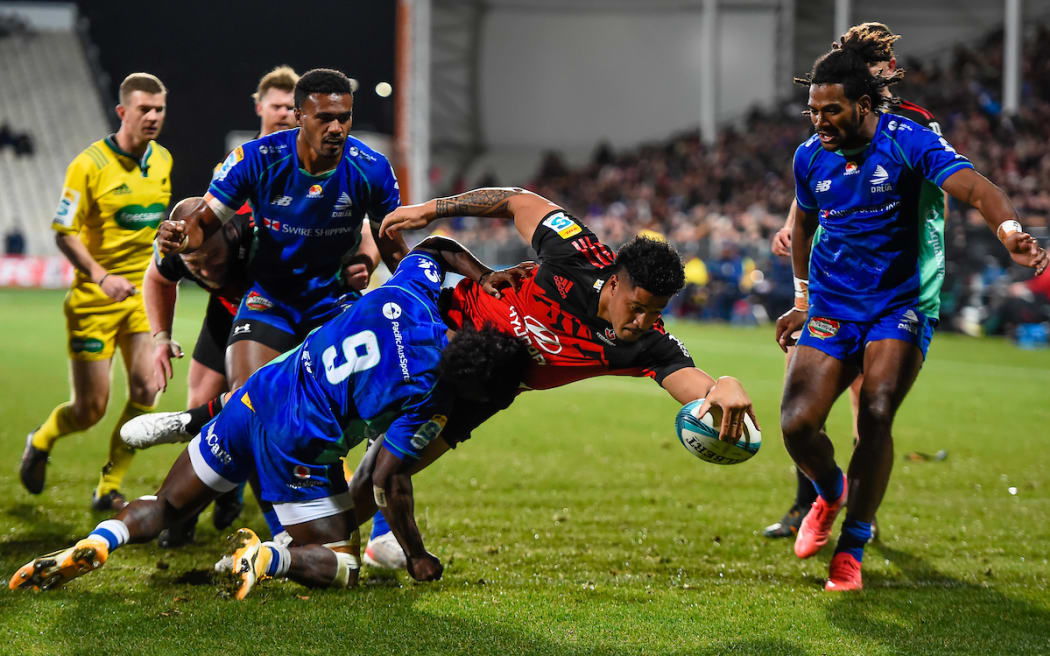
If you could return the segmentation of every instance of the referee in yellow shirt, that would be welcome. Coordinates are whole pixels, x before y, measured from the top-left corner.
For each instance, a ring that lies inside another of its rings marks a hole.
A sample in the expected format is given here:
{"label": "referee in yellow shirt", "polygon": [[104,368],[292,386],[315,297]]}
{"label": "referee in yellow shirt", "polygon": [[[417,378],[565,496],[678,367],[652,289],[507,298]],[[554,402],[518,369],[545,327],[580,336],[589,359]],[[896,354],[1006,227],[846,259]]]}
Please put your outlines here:
{"label": "referee in yellow shirt", "polygon": [[58,405],[41,425],[28,436],[20,468],[20,478],[27,491],[38,495],[44,488],[46,467],[51,449],[59,438],[91,427],[104,416],[109,396],[111,364],[115,348],[119,346],[127,374],[130,395],[111,435],[109,457],[92,498],[94,510],[118,510],[127,502],[118,490],[134,454],[119,437],[119,427],[134,416],[152,411],[158,391],[152,369],[152,341],[139,289],[150,258],[157,225],[164,218],[171,193],[171,153],[154,141],[163,126],[166,107],[166,88],[158,78],[148,73],[133,73],[122,82],[117,113],[121,121],[119,131],[85,148],[68,166],[61,198],[53,222],[58,247],[76,269],[75,281],[64,302],[72,380],[72,401]]}

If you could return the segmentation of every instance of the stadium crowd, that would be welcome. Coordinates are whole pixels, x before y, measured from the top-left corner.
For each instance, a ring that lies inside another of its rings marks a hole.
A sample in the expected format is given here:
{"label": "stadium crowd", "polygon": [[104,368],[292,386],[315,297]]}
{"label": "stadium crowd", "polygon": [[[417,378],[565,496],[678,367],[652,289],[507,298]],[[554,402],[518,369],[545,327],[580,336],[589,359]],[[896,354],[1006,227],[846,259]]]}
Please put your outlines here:
{"label": "stadium crowd", "polygon": [[[753,110],[735,124],[722,128],[711,145],[704,144],[696,130],[674,135],[665,141],[616,152],[609,144],[598,145],[590,162],[580,167],[569,167],[555,151],[547,153],[528,188],[579,213],[605,242],[619,245],[639,233],[657,233],[668,238],[683,253],[689,285],[672,303],[677,315],[746,323],[761,322],[776,316],[791,304],[792,276],[788,259],[771,254],[770,238],[782,226],[794,193],[790,164],[795,147],[810,134],[810,124],[800,113],[804,100],[801,90],[796,100],[770,111]],[[904,61],[905,77],[894,93],[931,109],[949,142],[1003,187],[1036,237],[1046,239],[1050,208],[1050,29],[1040,24],[1026,40],[1022,60],[1024,85],[1019,113],[1007,116],[1001,108],[1002,32],[994,32],[970,46],[956,48],[946,61]],[[1031,335],[1028,328],[1050,321],[1050,273],[1029,281],[1029,273],[1010,269],[1007,257],[976,211],[952,200],[946,228],[946,278],[942,294],[942,328],[974,334],[1018,334],[1022,341],[1045,341],[1045,328]],[[510,227],[493,227],[465,217],[447,225],[451,233],[492,261],[509,264],[530,256]],[[473,187],[506,183],[488,174]]]}

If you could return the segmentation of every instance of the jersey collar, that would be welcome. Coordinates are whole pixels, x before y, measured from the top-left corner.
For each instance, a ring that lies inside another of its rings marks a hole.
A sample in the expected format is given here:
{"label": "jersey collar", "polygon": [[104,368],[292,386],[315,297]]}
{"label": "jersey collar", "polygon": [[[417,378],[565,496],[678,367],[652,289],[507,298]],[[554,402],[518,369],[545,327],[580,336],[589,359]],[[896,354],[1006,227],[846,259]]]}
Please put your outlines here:
{"label": "jersey collar", "polygon": [[152,153],[152,142],[149,143],[141,159],[138,158],[132,154],[127,152],[120,148],[116,140],[116,133],[106,136],[104,141],[108,147],[118,155],[128,158],[137,163],[144,177],[147,175],[149,167],[148,161]]}

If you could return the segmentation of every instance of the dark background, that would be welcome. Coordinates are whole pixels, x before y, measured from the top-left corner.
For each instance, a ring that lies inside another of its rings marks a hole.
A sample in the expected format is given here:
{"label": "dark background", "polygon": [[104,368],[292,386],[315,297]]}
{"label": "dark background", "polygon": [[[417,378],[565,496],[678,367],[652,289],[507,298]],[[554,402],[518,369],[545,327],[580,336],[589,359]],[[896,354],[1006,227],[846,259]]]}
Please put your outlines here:
{"label": "dark background", "polygon": [[99,49],[101,67],[111,76],[106,108],[116,127],[115,107],[120,83],[130,72],[143,71],[157,75],[168,88],[168,117],[158,141],[174,154],[173,199],[204,194],[214,165],[225,157],[225,135],[230,129],[257,130],[259,124],[251,97],[260,77],[276,65],[289,64],[300,74],[317,67],[337,68],[361,83],[355,96],[353,129],[393,133],[393,95],[382,99],[373,92],[377,82],[393,82],[395,1],[302,0],[281,3],[238,0],[195,0],[155,3],[100,2],[96,0],[76,0],[79,13],[89,20],[89,37]]}

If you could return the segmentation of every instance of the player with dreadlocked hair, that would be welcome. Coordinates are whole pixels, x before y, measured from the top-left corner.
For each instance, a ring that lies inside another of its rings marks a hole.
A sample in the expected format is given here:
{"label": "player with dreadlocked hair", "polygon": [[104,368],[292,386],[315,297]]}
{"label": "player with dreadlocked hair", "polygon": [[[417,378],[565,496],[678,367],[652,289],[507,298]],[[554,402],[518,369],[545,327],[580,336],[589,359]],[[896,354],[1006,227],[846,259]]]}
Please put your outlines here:
{"label": "player with dreadlocked hair", "polygon": [[[882,23],[870,22],[851,27],[830,45],[833,50],[850,50],[858,54],[867,62],[869,71],[876,76],[899,78],[903,71],[897,68],[893,44],[901,38]],[[796,467],[796,495],[794,501],[780,520],[767,526],[762,533],[769,538],[794,538],[803,518],[816,498],[816,491],[807,477]],[[910,119],[940,135],[942,130],[931,112],[916,104],[895,98],[887,86],[882,92],[890,103],[892,112]],[[928,182],[924,188],[923,201],[929,208],[931,220],[940,226],[947,214],[947,200],[942,189]],[[793,204],[784,225],[773,237],[772,250],[775,255],[790,256],[791,236],[797,207]],[[853,432],[854,444],[857,439],[856,424],[862,376],[858,376],[849,389],[853,419]],[[794,352],[794,347],[790,347],[786,357],[788,363]],[[878,534],[877,526],[873,520],[873,540]]]}
{"label": "player with dreadlocked hair", "polygon": [[[848,509],[830,566],[826,590],[862,589],[861,563],[875,513],[886,491],[893,462],[892,419],[922,367],[938,319],[940,286],[943,279],[943,233],[921,213],[924,184],[928,182],[977,209],[1016,263],[1041,273],[1048,265],[1047,252],[1023,229],[1007,197],[936,133],[906,118],[885,112],[885,89],[898,78],[872,74],[863,56],[851,48],[836,48],[819,58],[810,74],[796,80],[809,86],[807,110],[816,133],[798,147],[794,159],[797,213],[792,235],[792,262],[796,283],[796,305],[777,320],[776,341],[785,351],[798,330],[797,348],[787,371],[781,409],[781,427],[787,451],[815,486],[819,495],[799,527],[793,550],[800,559],[813,556],[826,544],[837,515],[844,507]],[[865,374],[860,392],[857,427],[859,439],[846,474],[836,465],[833,445],[822,430],[832,404],[862,370]]]}

